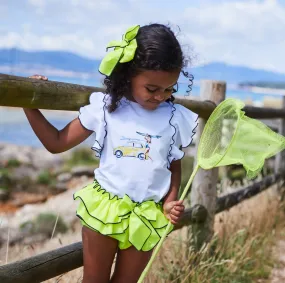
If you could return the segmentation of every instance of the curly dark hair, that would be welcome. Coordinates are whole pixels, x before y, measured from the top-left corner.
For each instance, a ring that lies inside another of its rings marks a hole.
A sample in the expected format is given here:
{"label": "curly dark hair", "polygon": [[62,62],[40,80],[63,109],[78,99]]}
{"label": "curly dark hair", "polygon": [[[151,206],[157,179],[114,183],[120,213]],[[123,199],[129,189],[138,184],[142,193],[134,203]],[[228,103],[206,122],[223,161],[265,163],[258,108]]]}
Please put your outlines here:
{"label": "curly dark hair", "polygon": [[[111,97],[111,102],[108,108],[109,112],[115,111],[121,98],[124,97],[131,99],[131,79],[136,76],[141,72],[147,70],[174,71],[181,70],[186,64],[181,47],[176,37],[170,28],[161,24],[150,24],[140,28],[136,37],[137,43],[138,46],[133,60],[129,62],[117,64],[110,76],[106,76],[104,80],[104,86],[106,87],[106,91]],[[187,72],[182,71],[184,75],[189,79],[190,83],[188,86],[189,90],[186,92],[190,92],[193,81],[193,76],[188,74]],[[174,101],[174,97],[173,94],[167,101]],[[172,91],[176,92],[177,90]]]}

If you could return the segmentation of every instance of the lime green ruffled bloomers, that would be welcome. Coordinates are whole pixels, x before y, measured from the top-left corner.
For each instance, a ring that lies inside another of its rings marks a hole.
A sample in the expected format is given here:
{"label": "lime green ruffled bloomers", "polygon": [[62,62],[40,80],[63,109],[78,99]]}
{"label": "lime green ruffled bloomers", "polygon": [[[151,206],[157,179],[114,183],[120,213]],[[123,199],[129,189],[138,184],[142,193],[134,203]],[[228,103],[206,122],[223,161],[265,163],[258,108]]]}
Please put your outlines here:
{"label": "lime green ruffled bloomers", "polygon": [[107,235],[119,241],[119,249],[126,249],[133,245],[137,250],[148,251],[154,248],[159,241],[165,230],[168,223],[168,221],[162,211],[162,205],[153,201],[145,201],[141,203],[134,202],[126,195],[122,198],[112,194],[101,188],[100,184],[95,180],[93,184],[88,185],[74,194],[74,199],[79,199],[80,201],[77,211],[77,216],[80,218],[83,225],[96,231],[104,235]]}

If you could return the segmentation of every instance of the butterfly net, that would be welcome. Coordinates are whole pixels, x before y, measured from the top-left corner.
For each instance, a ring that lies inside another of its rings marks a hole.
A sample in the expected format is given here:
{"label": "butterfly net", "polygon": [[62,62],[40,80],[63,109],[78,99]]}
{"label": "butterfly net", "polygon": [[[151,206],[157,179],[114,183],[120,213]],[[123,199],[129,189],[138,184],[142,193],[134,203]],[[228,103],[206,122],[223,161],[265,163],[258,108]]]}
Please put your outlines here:
{"label": "butterfly net", "polygon": [[210,117],[207,122],[200,140],[197,155],[199,165],[204,169],[210,169],[214,167],[230,165],[231,164],[242,164],[247,172],[247,178],[254,178],[261,170],[264,164],[264,160],[273,156],[279,152],[285,149],[285,138],[272,130],[264,124],[257,120],[247,117],[242,109],[245,103],[235,99],[227,99],[216,108]]}

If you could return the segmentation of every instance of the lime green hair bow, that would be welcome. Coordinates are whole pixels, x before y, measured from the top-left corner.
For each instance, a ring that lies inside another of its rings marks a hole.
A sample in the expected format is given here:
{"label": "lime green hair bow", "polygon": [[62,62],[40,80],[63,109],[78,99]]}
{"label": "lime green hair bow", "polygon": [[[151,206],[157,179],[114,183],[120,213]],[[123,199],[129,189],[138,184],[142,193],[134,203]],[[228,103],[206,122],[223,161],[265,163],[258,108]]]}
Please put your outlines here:
{"label": "lime green hair bow", "polygon": [[110,76],[111,74],[118,62],[123,63],[129,62],[129,61],[133,60],[137,46],[137,42],[135,38],[137,34],[140,27],[141,26],[137,25],[129,28],[124,35],[122,41],[111,41],[107,46],[107,50],[110,48],[114,48],[114,50],[106,55],[103,59],[99,67],[99,72],[107,76]]}

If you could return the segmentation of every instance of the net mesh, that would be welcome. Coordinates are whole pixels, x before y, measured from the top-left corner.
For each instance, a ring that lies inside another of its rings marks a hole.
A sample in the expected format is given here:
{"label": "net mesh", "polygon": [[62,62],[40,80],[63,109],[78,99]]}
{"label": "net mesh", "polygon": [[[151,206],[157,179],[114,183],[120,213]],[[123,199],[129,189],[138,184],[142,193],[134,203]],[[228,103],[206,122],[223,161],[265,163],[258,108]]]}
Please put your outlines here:
{"label": "net mesh", "polygon": [[247,117],[242,109],[245,103],[235,99],[227,99],[218,106],[212,114],[207,122],[200,140],[197,156],[199,165],[204,169],[209,169],[215,167],[233,164],[242,164],[246,170],[248,178],[254,178],[261,170],[264,164],[265,159],[273,156],[279,152],[285,149],[285,138],[271,130],[269,127],[257,120]]}

